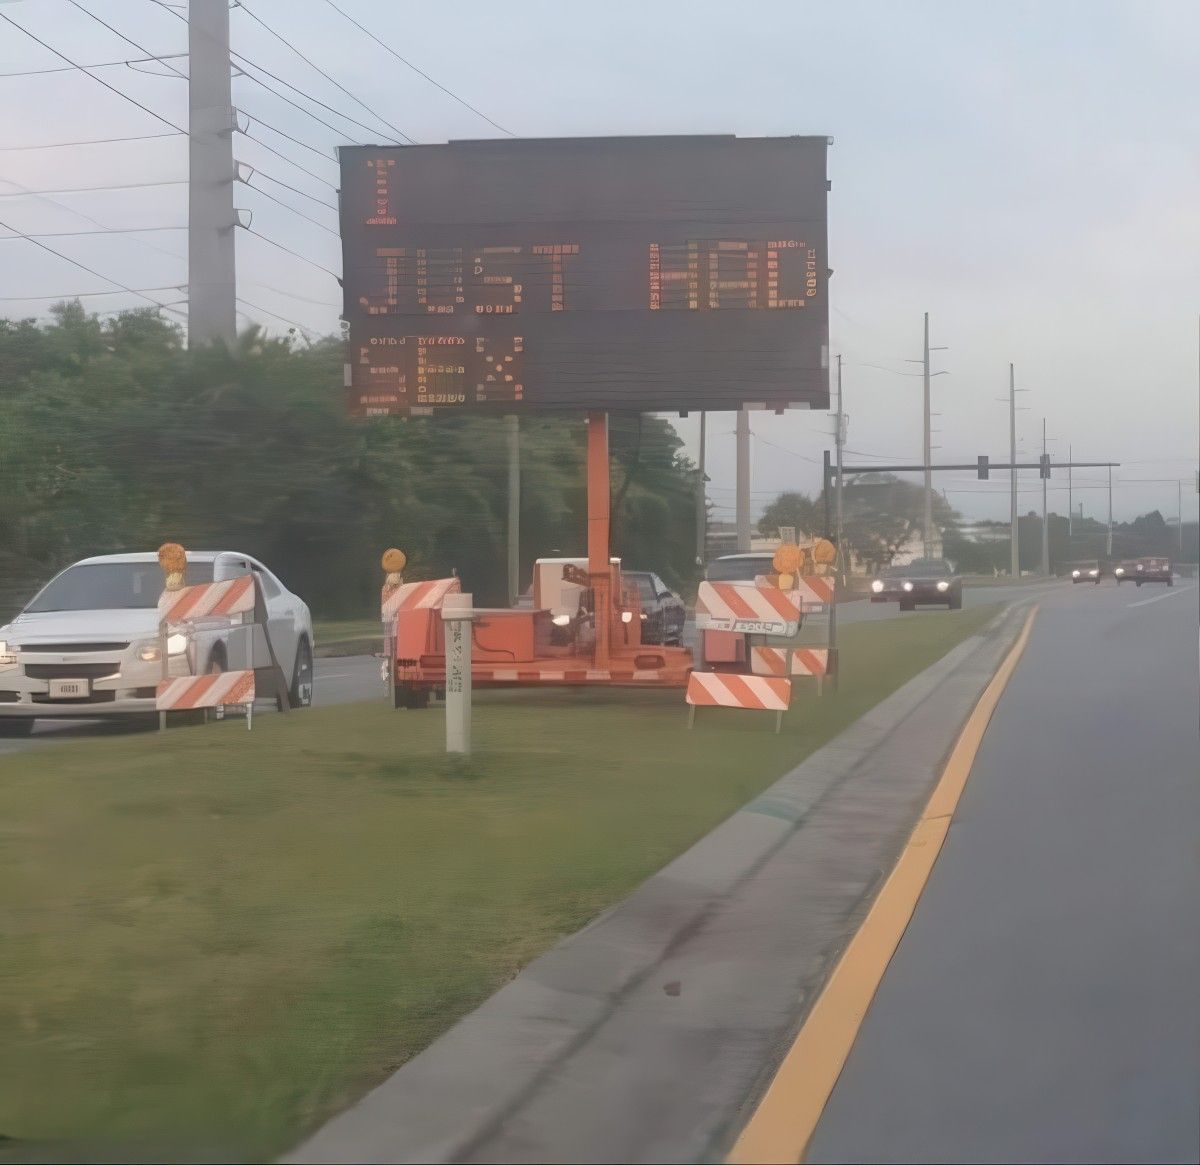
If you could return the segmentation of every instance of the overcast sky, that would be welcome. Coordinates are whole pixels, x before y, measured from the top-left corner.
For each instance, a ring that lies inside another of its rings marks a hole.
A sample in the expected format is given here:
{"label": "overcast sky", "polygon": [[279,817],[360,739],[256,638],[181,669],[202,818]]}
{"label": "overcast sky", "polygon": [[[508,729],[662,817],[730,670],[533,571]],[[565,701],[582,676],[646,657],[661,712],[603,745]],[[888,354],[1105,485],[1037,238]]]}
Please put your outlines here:
{"label": "overcast sky", "polygon": [[[1195,519],[1200,319],[1200,5],[1193,0],[869,3],[610,1],[601,5],[521,0],[430,3],[335,1],[435,79],[518,136],[690,133],[831,135],[830,252],[833,351],[844,354],[850,461],[920,457],[920,380],[908,359],[920,356],[922,312],[929,311],[937,353],[935,461],[1007,456],[1007,364],[1016,363],[1023,455],[1037,455],[1045,415],[1054,457],[1122,461],[1113,509],[1119,520],[1155,506],[1174,517],[1177,478],[1184,478],[1184,520]],[[282,331],[290,320],[321,333],[337,328],[338,308],[336,224],[334,146],[383,140],[387,128],[253,21],[252,11],[390,122],[421,143],[498,135],[498,130],[386,54],[322,0],[249,0],[231,15],[234,49],[307,93],[375,128],[373,133],[317,108],[339,131],[321,125],[246,78],[234,80],[235,104],[304,143],[300,145],[257,123],[235,141],[238,157],[313,197],[308,198],[264,178],[238,191],[257,228],[310,263],[239,232],[239,289],[247,315]],[[0,79],[0,221],[20,233],[76,231],[104,227],[181,226],[186,218],[186,140],[182,137],[34,151],[12,147],[173,131],[86,76],[70,71]],[[166,304],[183,300],[185,235],[174,231],[43,238],[43,242],[109,276]],[[757,507],[783,488],[816,492],[831,423],[825,414],[755,415],[753,487]],[[110,286],[23,240],[0,242],[0,315],[37,315],[52,301],[13,298],[104,290]],[[142,56],[67,0],[0,0],[1,11],[80,64]],[[185,51],[185,24],[152,0],[78,0],[156,56]],[[160,64],[161,80],[119,65],[97,74],[177,126],[186,125],[186,85]],[[1007,481],[948,474],[936,478],[956,507],[975,517],[1007,517]],[[710,423],[711,492],[723,516],[733,516],[733,415],[719,414]],[[62,60],[0,20],[0,73],[61,67]],[[1079,471],[1075,498],[1091,516],[1107,515],[1102,471]],[[77,194],[21,193],[159,180],[165,185]],[[124,294],[84,300],[97,311],[145,302]],[[1022,511],[1041,503],[1034,476],[1023,484]],[[1066,512],[1065,480],[1054,479],[1051,508]],[[695,416],[677,424],[693,443]],[[267,197],[286,200],[315,224]],[[264,142],[312,174],[266,151]]]}

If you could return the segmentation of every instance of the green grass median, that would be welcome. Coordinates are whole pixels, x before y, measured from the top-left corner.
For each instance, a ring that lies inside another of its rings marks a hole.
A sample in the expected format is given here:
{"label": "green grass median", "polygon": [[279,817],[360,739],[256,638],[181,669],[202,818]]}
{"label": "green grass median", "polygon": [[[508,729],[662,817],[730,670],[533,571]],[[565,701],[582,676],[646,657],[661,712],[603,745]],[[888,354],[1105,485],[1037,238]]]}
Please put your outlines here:
{"label": "green grass median", "polygon": [[829,738],[991,618],[994,606],[844,627],[842,691],[821,700],[801,682],[778,737],[772,714],[703,709],[690,733],[681,692],[556,691],[479,693],[475,713],[475,756],[458,764],[444,756],[441,712],[396,712],[379,702],[260,717],[249,734],[243,721],[40,747],[0,759],[0,1136],[0,1159],[126,1158],[257,1161],[275,1156],[408,1059],[542,951],[616,901]]}

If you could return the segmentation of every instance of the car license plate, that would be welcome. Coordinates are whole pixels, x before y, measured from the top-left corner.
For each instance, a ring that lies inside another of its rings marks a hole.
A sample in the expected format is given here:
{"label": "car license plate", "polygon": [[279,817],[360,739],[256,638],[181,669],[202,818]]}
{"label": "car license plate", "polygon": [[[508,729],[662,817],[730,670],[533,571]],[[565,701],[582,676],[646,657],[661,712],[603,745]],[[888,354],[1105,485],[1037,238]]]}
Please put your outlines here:
{"label": "car license plate", "polygon": [[49,690],[48,694],[51,699],[72,699],[87,698],[90,693],[88,679],[50,679],[49,684]]}

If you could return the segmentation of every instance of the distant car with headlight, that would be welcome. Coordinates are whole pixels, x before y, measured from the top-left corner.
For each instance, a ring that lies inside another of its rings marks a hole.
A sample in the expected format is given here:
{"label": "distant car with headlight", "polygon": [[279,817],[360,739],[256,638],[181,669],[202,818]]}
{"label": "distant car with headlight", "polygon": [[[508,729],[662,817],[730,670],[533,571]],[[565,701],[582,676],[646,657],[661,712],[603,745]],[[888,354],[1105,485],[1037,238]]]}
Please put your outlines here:
{"label": "distant car with headlight", "polygon": [[1137,559],[1134,565],[1133,577],[1137,586],[1141,586],[1145,582],[1162,582],[1169,586],[1173,586],[1173,570],[1169,559],[1162,557],[1150,556]]}
{"label": "distant car with headlight", "polygon": [[641,642],[648,645],[679,645],[682,639],[686,618],[686,607],[681,597],[673,591],[655,573],[642,571],[622,571],[622,577],[627,585],[632,584],[638,588],[641,625]]}
{"label": "distant car with headlight", "polygon": [[1113,571],[1114,576],[1119,586],[1123,582],[1133,579],[1136,571],[1136,560],[1123,560],[1116,565]]}
{"label": "distant car with headlight", "polygon": [[948,609],[959,609],[962,605],[962,579],[944,559],[921,558],[906,564],[887,568],[871,583],[871,602],[898,602],[901,611],[912,611],[918,605],[946,605]]}
{"label": "distant car with headlight", "polygon": [[[154,713],[156,687],[163,675],[157,608],[164,578],[154,552],[89,557],[57,574],[8,625],[0,626],[0,736],[27,736],[36,719],[90,719]],[[189,552],[186,583],[192,585],[254,573],[264,598],[271,642],[281,668],[290,680],[292,707],[306,706],[312,702],[314,636],[309,608],[260,562],[242,553],[228,552]],[[179,676],[221,671],[265,663],[265,646],[258,631],[237,628],[217,618],[209,628],[198,622],[193,633],[171,628],[166,640],[168,676]],[[250,636],[257,642],[251,659]]]}
{"label": "distant car with headlight", "polygon": [[1098,562],[1089,561],[1080,563],[1072,567],[1070,575],[1073,584],[1084,583],[1098,584],[1103,574],[1103,570]]}

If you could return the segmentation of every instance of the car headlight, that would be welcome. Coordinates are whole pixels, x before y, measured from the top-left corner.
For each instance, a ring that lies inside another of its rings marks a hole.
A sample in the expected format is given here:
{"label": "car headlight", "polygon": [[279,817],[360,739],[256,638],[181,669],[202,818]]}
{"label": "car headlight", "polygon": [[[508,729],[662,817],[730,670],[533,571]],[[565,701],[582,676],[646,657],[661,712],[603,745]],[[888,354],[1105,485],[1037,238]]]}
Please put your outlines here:
{"label": "car headlight", "polygon": [[1117,567],[1114,573],[1118,576],[1123,576],[1126,570],[1122,567]]}
{"label": "car headlight", "polygon": [[948,590],[950,585],[948,581],[942,580],[937,582],[936,587],[939,592],[944,592]]}
{"label": "car headlight", "polygon": [[138,658],[143,662],[157,662],[161,657],[160,646],[155,642],[148,642],[140,646],[138,650]]}
{"label": "car headlight", "polygon": [[10,650],[7,641],[0,640],[0,665],[9,666],[17,662],[15,652]]}
{"label": "car headlight", "polygon": [[1144,565],[1142,564],[1138,564],[1136,568],[1139,572],[1143,571],[1144,569]]}
{"label": "car headlight", "polygon": [[571,616],[567,614],[560,614],[552,617],[552,622],[555,626],[562,627],[568,626],[571,621]]}
{"label": "car headlight", "polygon": [[646,621],[649,615],[645,612],[641,612],[640,615],[641,620]]}
{"label": "car headlight", "polygon": [[871,587],[872,591],[876,593],[882,592],[884,588],[884,585],[882,581],[877,579],[872,582]]}
{"label": "car headlight", "polygon": [[1076,569],[1072,571],[1072,577],[1079,578],[1081,574],[1080,570]]}
{"label": "car headlight", "polygon": [[622,611],[621,618],[622,622],[628,624],[632,622],[633,614],[631,611]]}
{"label": "car headlight", "polygon": [[902,589],[907,592],[911,592],[913,589],[913,582],[905,581],[902,585]]}
{"label": "car headlight", "polygon": [[1089,576],[1094,577],[1098,577],[1099,573],[1099,569],[1090,569],[1089,572]]}
{"label": "car headlight", "polygon": [[179,633],[171,634],[167,639],[167,647],[168,655],[180,655],[186,652],[188,645],[188,639],[186,635]]}

